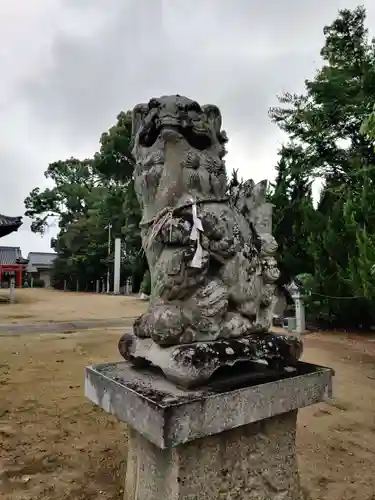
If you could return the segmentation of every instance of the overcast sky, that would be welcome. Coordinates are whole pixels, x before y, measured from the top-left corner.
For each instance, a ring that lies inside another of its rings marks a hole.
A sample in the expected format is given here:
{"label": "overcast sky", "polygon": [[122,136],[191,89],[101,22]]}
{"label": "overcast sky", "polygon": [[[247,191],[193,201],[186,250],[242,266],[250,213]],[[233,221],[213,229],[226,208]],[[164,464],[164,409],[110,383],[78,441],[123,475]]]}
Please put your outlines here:
{"label": "overcast sky", "polygon": [[[111,126],[120,110],[130,109],[154,96],[179,93],[205,103],[217,104],[222,110],[224,125],[229,137],[227,169],[238,168],[243,177],[258,180],[273,177],[273,168],[282,137],[276,126],[271,123],[267,114],[269,107],[277,103],[276,95],[284,91],[302,91],[304,79],[312,76],[319,65],[319,51],[323,42],[322,26],[333,22],[339,8],[352,8],[359,4],[354,0],[264,0],[257,2],[246,0],[54,0],[25,0],[21,3],[10,0],[0,0],[0,212],[9,216],[24,215],[23,201],[32,188],[45,185],[44,172],[50,162],[72,156],[88,157],[97,149],[100,134]],[[0,244],[21,246],[24,256],[30,251],[49,251],[50,238],[55,235],[57,229],[52,227],[44,238],[30,233],[28,220],[24,218],[24,224],[18,232],[1,239]],[[375,26],[375,2],[366,0],[369,27]]]}

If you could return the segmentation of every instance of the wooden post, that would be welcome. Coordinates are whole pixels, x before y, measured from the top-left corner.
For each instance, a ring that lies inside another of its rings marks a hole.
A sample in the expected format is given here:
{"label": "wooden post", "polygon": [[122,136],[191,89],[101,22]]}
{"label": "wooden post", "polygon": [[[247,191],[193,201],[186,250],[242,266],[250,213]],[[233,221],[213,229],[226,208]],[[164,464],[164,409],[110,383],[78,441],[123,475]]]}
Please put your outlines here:
{"label": "wooden post", "polygon": [[19,268],[16,272],[16,286],[18,287],[22,287],[22,268]]}

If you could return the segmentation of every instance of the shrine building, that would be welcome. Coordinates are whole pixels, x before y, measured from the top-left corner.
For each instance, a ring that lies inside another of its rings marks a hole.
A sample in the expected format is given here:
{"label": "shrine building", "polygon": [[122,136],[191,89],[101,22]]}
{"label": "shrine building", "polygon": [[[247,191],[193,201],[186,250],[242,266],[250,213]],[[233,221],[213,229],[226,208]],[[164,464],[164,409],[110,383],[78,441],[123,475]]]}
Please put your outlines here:
{"label": "shrine building", "polygon": [[[15,274],[15,283],[17,287],[21,287],[23,280],[22,276],[26,268],[27,261],[23,259],[20,247],[0,246],[0,284],[3,282],[4,278]],[[0,214],[0,238],[4,237],[13,232],[17,231],[22,224],[22,217],[10,217]]]}

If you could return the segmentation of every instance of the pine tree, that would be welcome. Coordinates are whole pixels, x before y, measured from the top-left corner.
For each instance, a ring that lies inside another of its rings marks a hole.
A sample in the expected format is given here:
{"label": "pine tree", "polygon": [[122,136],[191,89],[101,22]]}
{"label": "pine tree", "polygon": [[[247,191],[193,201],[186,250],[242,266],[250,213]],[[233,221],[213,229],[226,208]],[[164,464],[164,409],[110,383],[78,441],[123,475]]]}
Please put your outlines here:
{"label": "pine tree", "polygon": [[[321,51],[323,66],[317,73],[314,79],[305,81],[305,94],[299,95],[285,94],[279,98],[281,106],[270,109],[270,117],[288,134],[293,146],[292,156],[295,160],[285,163],[288,174],[284,173],[286,179],[299,170],[298,178],[304,179],[319,176],[324,179],[324,187],[318,207],[309,226],[304,228],[311,234],[302,233],[301,238],[308,242],[306,250],[314,272],[314,291],[320,318],[332,323],[356,326],[370,323],[374,318],[375,295],[371,275],[373,260],[372,230],[374,226],[375,200],[372,195],[375,179],[375,156],[373,139],[361,133],[362,123],[371,110],[375,99],[375,43],[369,41],[365,23],[366,14],[363,6],[352,10],[341,10],[336,20],[324,29],[325,43]],[[300,238],[295,233],[294,238],[287,238],[284,260],[295,254],[293,246]],[[296,215],[297,221],[300,216],[300,209]]]}

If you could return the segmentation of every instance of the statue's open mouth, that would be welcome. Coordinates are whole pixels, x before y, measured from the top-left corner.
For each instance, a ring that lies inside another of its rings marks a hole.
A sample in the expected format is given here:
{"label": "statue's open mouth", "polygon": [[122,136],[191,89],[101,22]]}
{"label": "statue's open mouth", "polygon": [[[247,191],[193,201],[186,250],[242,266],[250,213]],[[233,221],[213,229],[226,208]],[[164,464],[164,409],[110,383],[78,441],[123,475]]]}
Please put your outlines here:
{"label": "statue's open mouth", "polygon": [[210,136],[206,131],[195,126],[192,122],[185,122],[174,117],[167,116],[162,119],[156,118],[149,123],[144,125],[139,135],[139,144],[144,147],[151,147],[156,141],[164,130],[170,130],[185,138],[188,143],[195,149],[202,150],[209,148],[212,144],[212,140]]}

